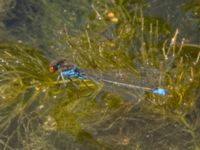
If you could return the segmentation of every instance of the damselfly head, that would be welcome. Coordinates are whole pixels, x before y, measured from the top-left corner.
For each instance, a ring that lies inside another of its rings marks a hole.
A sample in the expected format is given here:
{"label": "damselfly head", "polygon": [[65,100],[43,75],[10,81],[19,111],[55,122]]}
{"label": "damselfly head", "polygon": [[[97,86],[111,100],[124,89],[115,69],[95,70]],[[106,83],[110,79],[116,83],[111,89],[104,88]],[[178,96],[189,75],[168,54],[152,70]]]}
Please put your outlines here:
{"label": "damselfly head", "polygon": [[64,59],[58,59],[53,61],[52,61],[49,66],[49,72],[53,73],[57,71],[62,67],[66,60]]}
{"label": "damselfly head", "polygon": [[64,70],[68,70],[74,68],[75,65],[69,62],[65,59],[58,59],[53,61],[52,61],[49,66],[49,72],[53,73],[59,70],[60,69]]}

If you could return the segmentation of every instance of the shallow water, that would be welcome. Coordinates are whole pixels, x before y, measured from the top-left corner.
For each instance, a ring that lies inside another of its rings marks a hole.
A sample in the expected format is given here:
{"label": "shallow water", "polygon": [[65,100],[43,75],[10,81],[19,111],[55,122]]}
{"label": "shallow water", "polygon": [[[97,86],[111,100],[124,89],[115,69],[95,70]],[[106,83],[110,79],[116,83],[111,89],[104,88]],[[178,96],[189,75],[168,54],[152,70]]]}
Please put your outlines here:
{"label": "shallow water", "polygon": [[[200,4],[198,0],[168,1],[151,0],[141,1],[122,0],[98,1],[88,1],[75,0],[71,1],[57,0],[44,0],[40,1],[24,0],[12,0],[6,1],[2,0],[0,7],[0,98],[0,149],[8,150],[13,149],[25,150],[32,149],[50,149],[55,150],[74,149],[87,150],[100,149],[127,150],[131,149],[140,150],[200,150],[200,123],[199,119],[200,113],[199,105],[200,101],[200,42],[199,38],[200,28]],[[62,80],[56,82],[58,72],[51,74],[48,70],[49,65],[54,59],[66,58],[70,63],[74,63],[93,79],[85,80],[73,79],[73,83],[69,81],[65,87]],[[111,83],[119,83],[139,87],[152,88],[159,87],[169,90],[166,96],[160,96],[139,88],[131,88]],[[109,83],[102,80],[109,80]]]}

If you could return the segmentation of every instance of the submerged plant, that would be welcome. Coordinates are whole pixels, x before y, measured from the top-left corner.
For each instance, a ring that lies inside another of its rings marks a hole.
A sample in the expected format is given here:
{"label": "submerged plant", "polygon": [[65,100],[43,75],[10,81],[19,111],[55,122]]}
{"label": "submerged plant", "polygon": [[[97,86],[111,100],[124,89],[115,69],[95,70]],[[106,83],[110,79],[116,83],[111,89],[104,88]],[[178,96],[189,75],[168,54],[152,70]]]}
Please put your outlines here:
{"label": "submerged plant", "polygon": [[[50,62],[43,53],[36,49],[24,44],[4,41],[0,43],[0,93],[0,149],[145,149],[199,149],[200,126],[199,121],[200,112],[199,105],[200,71],[199,67],[200,59],[200,47],[186,42],[179,37],[179,32],[178,28],[173,35],[168,25],[161,20],[144,16],[141,5],[130,5],[133,9],[129,9],[127,0],[103,2],[95,2],[87,6],[91,9],[86,16],[87,19],[83,21],[81,29],[75,32],[70,31],[70,26],[64,25],[56,37],[48,37],[49,34],[44,30],[44,37],[52,38],[56,39],[55,43],[61,50],[51,52],[60,55],[71,61],[86,73],[89,76],[94,80],[82,80],[72,78],[72,81],[56,81],[58,74],[56,72],[52,74],[48,71]],[[168,90],[166,95],[157,95],[151,92],[145,91],[144,88],[133,88],[136,87],[144,87],[151,89],[158,87]],[[34,13],[27,17],[32,20],[34,25]],[[47,1],[40,2],[48,7]],[[102,81],[113,81],[108,83]],[[57,24],[61,29],[61,24]],[[61,17],[65,18],[65,14]]]}
{"label": "submerged plant", "polygon": [[[199,95],[199,77],[200,71],[198,67],[199,64],[200,52],[199,46],[186,43],[178,38],[179,32],[178,28],[172,36],[171,34],[171,40],[160,40],[161,36],[158,31],[159,27],[159,22],[153,26],[153,22],[146,22],[145,18],[139,9],[140,15],[137,16],[138,13],[137,8],[134,17],[130,19],[129,12],[121,11],[118,15],[119,22],[111,22],[111,25],[104,15],[96,26],[96,22],[91,22],[87,24],[86,32],[78,35],[72,36],[65,31],[61,36],[63,36],[62,42],[71,48],[71,54],[74,58],[75,62],[84,68],[88,68],[89,67],[103,76],[100,77],[116,81],[135,85],[151,87],[162,87],[169,90],[167,96],[160,96],[131,89],[127,93],[133,93],[129,100],[134,104],[136,102],[135,99],[139,100],[139,108],[143,110],[138,112],[144,115],[141,120],[145,121],[148,113],[152,114],[152,119],[156,119],[164,117],[163,124],[160,128],[165,128],[165,120],[166,118],[169,126],[176,124],[179,126],[178,132],[183,132],[188,136],[192,136],[191,143],[189,141],[188,145],[192,145],[195,149],[199,149],[198,132],[197,134],[198,124],[194,126],[193,121],[198,123],[198,117],[191,122],[188,117],[195,112],[199,114],[197,107]],[[126,120],[124,114],[119,117],[109,118],[111,121],[105,128],[113,129],[111,128],[120,128],[118,124]],[[127,116],[129,116],[127,120],[134,118],[134,113],[132,117],[130,112],[134,111],[135,107],[128,109]],[[126,92],[123,90],[117,93],[120,97]],[[113,88],[111,92],[118,91],[119,88]],[[103,121],[103,125],[106,125],[109,121]],[[130,129],[128,122],[126,128]],[[177,146],[174,142],[177,147],[181,147],[180,142]],[[109,14],[109,16],[116,16],[114,14]],[[120,18],[120,15],[127,19]],[[96,12],[102,11],[96,9]],[[109,141],[111,142],[112,136],[111,136]],[[167,130],[171,130],[170,126]],[[128,135],[132,138],[134,136]],[[116,126],[114,125],[116,120]],[[127,136],[128,141],[130,140]],[[102,33],[102,28],[104,32]],[[171,137],[170,135],[168,141]]]}

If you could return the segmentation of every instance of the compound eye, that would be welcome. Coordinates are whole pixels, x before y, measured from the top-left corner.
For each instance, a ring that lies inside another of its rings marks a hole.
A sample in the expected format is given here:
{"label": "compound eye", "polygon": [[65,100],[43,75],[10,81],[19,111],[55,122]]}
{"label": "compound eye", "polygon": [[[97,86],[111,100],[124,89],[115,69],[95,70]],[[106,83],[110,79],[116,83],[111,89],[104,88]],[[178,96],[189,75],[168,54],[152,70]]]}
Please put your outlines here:
{"label": "compound eye", "polygon": [[56,71],[55,67],[51,66],[49,68],[49,72],[53,73],[54,72]]}

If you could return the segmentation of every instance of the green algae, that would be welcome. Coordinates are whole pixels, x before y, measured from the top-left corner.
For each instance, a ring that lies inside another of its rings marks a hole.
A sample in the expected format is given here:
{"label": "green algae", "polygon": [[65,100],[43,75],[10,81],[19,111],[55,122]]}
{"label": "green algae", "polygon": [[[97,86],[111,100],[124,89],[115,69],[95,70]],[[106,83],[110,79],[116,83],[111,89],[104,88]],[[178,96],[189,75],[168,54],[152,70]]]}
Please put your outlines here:
{"label": "green algae", "polygon": [[[35,17],[34,13],[29,14],[28,19],[32,22],[31,27],[26,29],[19,37],[28,32],[27,36],[35,35],[33,30],[27,31],[34,26],[39,27],[38,20],[47,17],[42,13],[56,12],[50,15],[51,24],[47,21],[48,17],[40,23],[44,26],[39,30],[42,37],[36,39],[44,38],[44,45],[54,40],[54,45],[59,46],[52,53],[71,59],[88,73],[100,75],[108,74],[108,79],[131,84],[137,84],[151,88],[158,86],[168,90],[168,94],[164,96],[154,95],[147,91],[139,91],[132,89],[121,88],[113,85],[107,85],[101,81],[96,82],[88,81],[73,80],[79,86],[78,90],[71,82],[67,83],[67,87],[63,86],[63,81],[56,82],[57,74],[52,74],[48,72],[49,59],[39,49],[30,47],[29,43],[25,44],[5,41],[0,43],[0,68],[1,72],[0,81],[1,94],[0,111],[0,123],[1,141],[0,148],[5,149],[145,149],[199,149],[199,132],[200,128],[199,119],[199,92],[200,78],[199,59],[200,49],[199,45],[187,43],[179,37],[179,29],[173,32],[169,25],[162,20],[144,15],[142,9],[137,5],[133,11],[127,8],[129,1],[108,2],[93,3],[92,9],[88,13],[87,2],[83,2],[76,9],[80,8],[79,13],[86,12],[84,17],[74,17],[69,15],[73,21],[66,25],[61,25],[67,16],[55,10],[60,7],[60,3],[44,1],[32,3],[36,5],[41,4],[40,18]],[[107,17],[107,12],[113,12],[120,22],[113,22]],[[56,30],[58,27],[61,32],[55,37],[51,36],[50,29]],[[116,76],[118,72],[122,74],[121,78]],[[77,27],[72,27],[74,19]],[[58,1],[65,5],[64,1]],[[128,99],[127,93],[131,94]],[[16,31],[20,33],[21,29]]]}

